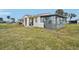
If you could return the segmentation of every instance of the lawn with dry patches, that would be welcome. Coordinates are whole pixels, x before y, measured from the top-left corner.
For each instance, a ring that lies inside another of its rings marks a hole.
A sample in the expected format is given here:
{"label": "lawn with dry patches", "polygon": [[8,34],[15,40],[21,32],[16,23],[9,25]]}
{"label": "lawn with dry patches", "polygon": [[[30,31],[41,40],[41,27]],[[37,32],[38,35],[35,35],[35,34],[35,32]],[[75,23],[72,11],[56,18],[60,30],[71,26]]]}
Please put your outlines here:
{"label": "lawn with dry patches", "polygon": [[20,26],[22,25],[12,24],[0,24],[0,49],[3,50],[62,50],[66,49],[66,50],[70,49],[68,50],[72,49],[70,50],[75,49],[79,49],[79,24],[69,24],[64,27],[64,28],[56,30],[50,30],[42,28],[37,28],[29,27],[31,28]]}

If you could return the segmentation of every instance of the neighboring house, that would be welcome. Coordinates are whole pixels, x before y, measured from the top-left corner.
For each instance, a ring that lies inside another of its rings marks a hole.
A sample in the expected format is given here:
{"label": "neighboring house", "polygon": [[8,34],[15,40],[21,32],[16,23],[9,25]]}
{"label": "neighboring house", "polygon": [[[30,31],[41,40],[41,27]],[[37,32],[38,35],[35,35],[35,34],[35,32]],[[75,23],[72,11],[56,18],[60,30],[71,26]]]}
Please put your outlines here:
{"label": "neighboring house", "polygon": [[6,20],[6,23],[11,23],[11,19],[3,19]]}
{"label": "neighboring house", "polygon": [[39,27],[52,29],[65,27],[64,26],[65,22],[66,22],[66,18],[63,16],[55,14],[41,14],[39,15],[34,16],[30,15],[25,15],[23,18],[23,23],[25,27]]}
{"label": "neighboring house", "polygon": [[75,19],[77,20],[69,20],[69,24],[79,24],[79,19]]}
{"label": "neighboring house", "polygon": [[79,24],[79,19],[77,19],[77,24]]}
{"label": "neighboring house", "polygon": [[77,20],[71,20],[70,19],[69,24],[77,24]]}
{"label": "neighboring house", "polygon": [[16,23],[15,20],[15,18],[11,18],[12,22],[11,20],[11,23]]}
{"label": "neighboring house", "polygon": [[12,18],[8,19],[3,19],[7,21],[5,22],[11,24],[13,23],[17,23],[15,21],[15,18]]}
{"label": "neighboring house", "polygon": [[23,19],[18,19],[18,23],[21,24],[23,23]]}

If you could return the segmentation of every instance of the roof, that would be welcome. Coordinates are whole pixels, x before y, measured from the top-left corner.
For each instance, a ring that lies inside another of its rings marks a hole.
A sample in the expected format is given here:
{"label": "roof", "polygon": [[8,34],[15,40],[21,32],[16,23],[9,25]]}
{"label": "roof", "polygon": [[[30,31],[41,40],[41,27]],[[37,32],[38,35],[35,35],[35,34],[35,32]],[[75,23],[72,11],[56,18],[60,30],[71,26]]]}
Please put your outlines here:
{"label": "roof", "polygon": [[68,20],[71,21],[78,21],[76,20]]}
{"label": "roof", "polygon": [[50,13],[42,13],[40,14],[35,15],[37,16],[41,16],[46,15],[50,15]]}
{"label": "roof", "polygon": [[55,14],[43,13],[43,14],[31,15],[26,15],[24,16],[33,17],[37,17],[42,16],[40,17],[52,16],[56,16],[64,18],[66,18],[66,17],[61,15]]}
{"label": "roof", "polygon": [[79,19],[70,19],[72,20],[67,20],[70,21],[79,21]]}
{"label": "roof", "polygon": [[55,14],[44,14],[39,16],[42,16],[40,17],[51,16],[56,16],[64,18],[66,18],[66,17],[61,15]]}

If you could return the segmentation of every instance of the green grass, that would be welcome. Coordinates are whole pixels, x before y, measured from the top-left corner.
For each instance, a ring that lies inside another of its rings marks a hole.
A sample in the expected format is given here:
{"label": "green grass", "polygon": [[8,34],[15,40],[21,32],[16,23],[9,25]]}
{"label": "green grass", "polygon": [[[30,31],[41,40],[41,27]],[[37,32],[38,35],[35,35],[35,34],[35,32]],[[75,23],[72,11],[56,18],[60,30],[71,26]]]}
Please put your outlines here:
{"label": "green grass", "polygon": [[51,30],[40,28],[33,28],[29,27],[29,28],[21,26],[22,25],[12,24],[0,24],[0,49],[3,50],[15,50],[13,49],[18,50],[56,50],[54,49],[58,50],[62,50],[67,49],[68,51],[68,49],[70,50],[75,49],[75,50],[79,49],[79,24],[69,24],[64,27],[64,28],[56,30]]}

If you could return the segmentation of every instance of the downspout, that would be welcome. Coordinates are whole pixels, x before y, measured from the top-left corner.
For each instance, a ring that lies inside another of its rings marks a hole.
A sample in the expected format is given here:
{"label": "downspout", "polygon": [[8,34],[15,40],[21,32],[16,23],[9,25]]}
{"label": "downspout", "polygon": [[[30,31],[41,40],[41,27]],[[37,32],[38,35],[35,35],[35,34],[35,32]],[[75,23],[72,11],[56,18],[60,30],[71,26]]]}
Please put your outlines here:
{"label": "downspout", "polygon": [[56,21],[55,20],[56,26],[55,24],[56,28],[57,30],[57,15],[55,19]]}

